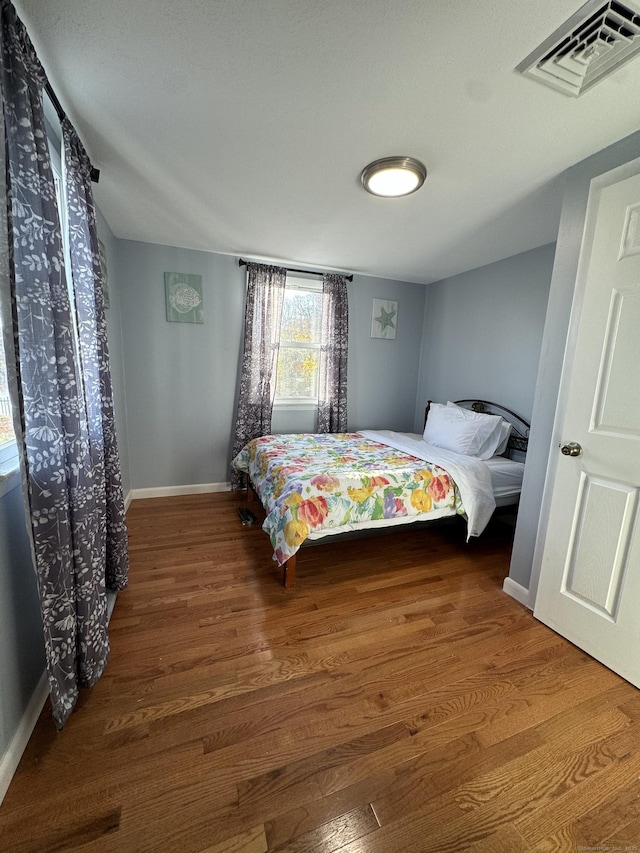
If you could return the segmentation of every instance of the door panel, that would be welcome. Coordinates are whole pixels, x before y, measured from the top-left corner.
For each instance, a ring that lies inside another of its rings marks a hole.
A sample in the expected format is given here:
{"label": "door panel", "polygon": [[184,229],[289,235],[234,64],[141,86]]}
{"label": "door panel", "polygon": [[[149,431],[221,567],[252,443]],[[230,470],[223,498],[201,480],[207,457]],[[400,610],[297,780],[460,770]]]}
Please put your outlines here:
{"label": "door panel", "polygon": [[616,620],[627,563],[631,536],[636,518],[638,490],[627,485],[582,473],[562,592],[611,620]]}
{"label": "door panel", "polygon": [[608,323],[604,341],[602,367],[596,392],[594,424],[593,429],[611,434],[625,434],[640,439],[640,397],[629,394],[625,380],[630,365],[640,364],[640,294],[632,292],[626,293],[613,289]]}

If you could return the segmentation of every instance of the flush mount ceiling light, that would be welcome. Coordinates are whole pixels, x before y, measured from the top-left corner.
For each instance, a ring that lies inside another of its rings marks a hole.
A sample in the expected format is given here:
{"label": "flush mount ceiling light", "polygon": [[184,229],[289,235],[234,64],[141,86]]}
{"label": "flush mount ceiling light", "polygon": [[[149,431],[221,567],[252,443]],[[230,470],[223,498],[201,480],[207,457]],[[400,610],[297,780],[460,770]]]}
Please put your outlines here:
{"label": "flush mount ceiling light", "polygon": [[424,165],[413,157],[392,157],[382,158],[371,163],[365,167],[361,174],[361,183],[368,192],[375,195],[385,197],[399,197],[413,193],[421,187],[427,175],[427,171]]}

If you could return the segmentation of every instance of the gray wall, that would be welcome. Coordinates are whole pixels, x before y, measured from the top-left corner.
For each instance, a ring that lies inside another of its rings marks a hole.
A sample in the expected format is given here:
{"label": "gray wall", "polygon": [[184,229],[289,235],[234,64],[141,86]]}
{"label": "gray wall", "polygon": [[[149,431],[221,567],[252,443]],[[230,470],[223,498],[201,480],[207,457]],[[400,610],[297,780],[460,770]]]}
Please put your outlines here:
{"label": "gray wall", "polygon": [[590,182],[593,178],[640,156],[640,131],[581,162],[567,171],[564,197],[542,346],[532,418],[534,427],[531,439],[510,570],[510,578],[530,591],[530,603],[533,604],[548,521],[548,494],[543,498],[548,466],[554,464],[560,438],[559,425],[554,423],[557,400],[579,258],[585,222]]}
{"label": "gray wall", "polygon": [[[132,487],[136,489],[227,482],[244,318],[245,269],[238,267],[236,257],[123,240],[117,240],[118,268],[123,288],[123,335],[126,370],[126,400]],[[425,288],[421,285],[357,276],[349,286],[350,343],[349,348],[349,429],[384,427],[408,430],[413,422]],[[164,271],[203,275],[204,324],[199,325],[166,322]],[[398,300],[398,334],[395,341],[370,338],[372,297]],[[272,429],[280,432],[313,430],[313,413],[282,410],[275,414]]]}
{"label": "gray wall", "polygon": [[[232,414],[234,406],[244,306],[244,274],[233,257],[124,240],[118,240],[119,268],[123,286],[123,335],[126,370],[126,391],[132,485],[133,489],[224,482],[228,480]],[[164,271],[201,275],[203,279],[204,324],[166,322]]]}
{"label": "gray wall", "polygon": [[39,603],[26,528],[23,498],[19,477],[15,477],[16,485],[0,498],[0,760],[4,755],[15,734],[32,695],[45,667],[44,651]]}
{"label": "gray wall", "polygon": [[[416,386],[418,379],[419,359],[426,292],[424,285],[354,275],[354,281],[349,287],[350,328],[348,385],[349,429],[382,428],[409,432],[413,426]],[[398,300],[397,335],[395,340],[371,338],[372,298]]]}
{"label": "gray wall", "polygon": [[555,245],[550,244],[430,285],[426,304],[416,404],[415,427],[421,431],[425,404],[429,399],[440,402],[476,397],[505,405],[529,421],[532,413],[537,371],[554,255]]}

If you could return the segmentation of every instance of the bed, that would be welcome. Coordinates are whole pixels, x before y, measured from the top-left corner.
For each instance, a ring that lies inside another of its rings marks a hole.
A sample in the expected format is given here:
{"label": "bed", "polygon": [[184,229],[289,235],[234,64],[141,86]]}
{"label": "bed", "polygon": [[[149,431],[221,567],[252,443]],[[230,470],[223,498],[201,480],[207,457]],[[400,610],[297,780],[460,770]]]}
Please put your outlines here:
{"label": "bed", "polygon": [[500,405],[480,400],[460,400],[446,405],[429,402],[425,412],[424,434],[363,430],[356,433],[275,435],[259,437],[249,442],[232,462],[233,467],[246,475],[249,500],[258,495],[266,513],[263,529],[270,536],[274,559],[283,569],[284,586],[289,589],[295,585],[296,556],[300,547],[332,537],[349,535],[463,515],[467,523],[467,538],[480,535],[497,507],[518,504],[530,425],[514,412]]}

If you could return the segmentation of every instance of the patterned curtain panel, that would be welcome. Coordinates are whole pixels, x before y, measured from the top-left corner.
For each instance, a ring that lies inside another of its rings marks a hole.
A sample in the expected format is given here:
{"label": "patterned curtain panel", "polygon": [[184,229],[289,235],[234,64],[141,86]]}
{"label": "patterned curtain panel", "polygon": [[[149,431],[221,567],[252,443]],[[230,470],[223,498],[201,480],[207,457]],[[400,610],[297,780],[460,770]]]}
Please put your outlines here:
{"label": "patterned curtain panel", "polygon": [[17,440],[20,453],[27,513],[42,611],[48,677],[54,720],[61,729],[75,705],[80,686],[91,686],[100,678],[109,654],[104,559],[105,522],[98,508],[105,492],[103,471],[96,465],[88,414],[81,392],[84,378],[77,366],[73,316],[65,276],[61,232],[44,123],[42,100],[46,77],[26,32],[10,2],[0,2],[1,82],[4,127],[6,215],[2,242],[7,248],[6,275],[0,280],[5,323],[12,328],[5,337]]}
{"label": "patterned curtain panel", "polygon": [[95,209],[91,180],[91,163],[73,126],[66,118],[62,123],[64,150],[66,203],[69,235],[70,272],[75,303],[79,356],[88,428],[92,470],[95,486],[96,511],[95,515],[96,549],[94,565],[105,567],[106,585],[109,590],[122,590],[127,586],[129,562],[123,491],[116,434],[103,293],[103,271],[100,259]]}
{"label": "patterned curtain panel", "polygon": [[[232,455],[233,459],[251,439],[270,433],[275,384],[272,380],[276,374],[282,313],[286,280],[286,268],[250,263],[248,267],[248,279],[245,314],[244,351],[242,363],[240,389]],[[233,470],[231,478],[231,489],[243,488],[243,475]]]}
{"label": "patterned curtain panel", "polygon": [[317,433],[347,432],[347,371],[348,349],[348,301],[346,276],[326,273],[323,278],[323,307],[321,349],[319,373],[319,393],[317,419]]}

